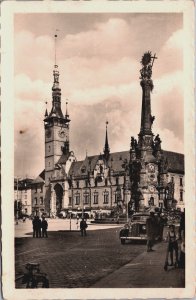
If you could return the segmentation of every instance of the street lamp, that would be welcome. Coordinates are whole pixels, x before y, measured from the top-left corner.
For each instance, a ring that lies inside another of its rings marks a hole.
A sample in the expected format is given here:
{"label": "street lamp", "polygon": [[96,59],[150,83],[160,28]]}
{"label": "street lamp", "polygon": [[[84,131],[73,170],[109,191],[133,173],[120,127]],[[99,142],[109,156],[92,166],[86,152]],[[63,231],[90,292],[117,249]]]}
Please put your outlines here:
{"label": "street lamp", "polygon": [[127,221],[128,223],[129,215],[129,204],[128,199],[129,191],[127,190],[125,190],[126,204],[126,213]]}

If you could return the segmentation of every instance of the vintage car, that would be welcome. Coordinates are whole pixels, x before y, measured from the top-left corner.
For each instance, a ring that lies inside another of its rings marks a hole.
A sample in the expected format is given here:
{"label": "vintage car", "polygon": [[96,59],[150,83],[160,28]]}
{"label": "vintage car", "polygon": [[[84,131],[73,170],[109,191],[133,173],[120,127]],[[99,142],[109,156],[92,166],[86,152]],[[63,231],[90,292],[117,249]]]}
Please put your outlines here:
{"label": "vintage car", "polygon": [[147,240],[146,227],[146,221],[149,216],[149,213],[147,212],[143,212],[145,213],[135,213],[131,218],[129,222],[125,224],[123,228],[120,231],[120,236],[121,244],[126,244],[124,243],[128,240],[131,241],[136,240],[145,241]]}

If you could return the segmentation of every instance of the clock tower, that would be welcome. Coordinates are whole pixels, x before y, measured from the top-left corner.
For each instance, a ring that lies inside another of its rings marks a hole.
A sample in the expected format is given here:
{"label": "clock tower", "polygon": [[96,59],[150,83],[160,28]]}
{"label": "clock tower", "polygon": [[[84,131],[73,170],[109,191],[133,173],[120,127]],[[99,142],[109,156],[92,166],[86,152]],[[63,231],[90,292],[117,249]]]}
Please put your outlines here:
{"label": "clock tower", "polygon": [[[52,107],[49,115],[46,109],[44,122],[45,134],[45,184],[47,188],[54,174],[55,165],[56,165],[63,153],[67,157],[69,154],[69,125],[70,119],[67,110],[64,116],[61,109],[61,90],[59,86],[59,75],[58,66],[55,64],[53,73],[54,79],[52,90]],[[67,101],[66,104],[67,106]]]}
{"label": "clock tower", "polygon": [[[69,170],[72,163],[75,159],[73,151],[70,151],[69,140],[69,125],[70,121],[67,106],[68,103],[66,101],[66,112],[64,116],[61,107],[61,89],[59,85],[59,73],[58,66],[56,63],[56,48],[55,50],[55,63],[53,72],[52,101],[52,107],[50,112],[48,113],[47,109],[46,109],[44,121],[45,137],[45,191],[46,189],[45,198],[45,206],[46,210],[50,216],[58,214],[63,208],[68,208],[69,204],[69,192],[68,194],[69,186],[68,179],[67,179]],[[55,34],[55,39],[57,36]],[[55,41],[56,44],[56,38]]]}

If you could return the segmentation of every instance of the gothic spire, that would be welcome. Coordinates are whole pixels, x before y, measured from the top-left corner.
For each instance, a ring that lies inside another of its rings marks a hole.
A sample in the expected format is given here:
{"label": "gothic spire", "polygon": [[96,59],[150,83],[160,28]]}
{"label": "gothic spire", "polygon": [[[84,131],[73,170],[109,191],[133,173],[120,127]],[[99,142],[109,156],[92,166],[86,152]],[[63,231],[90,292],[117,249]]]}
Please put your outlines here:
{"label": "gothic spire", "polygon": [[108,121],[106,121],[106,133],[105,140],[104,155],[105,159],[108,160],[110,152],[110,150],[108,140],[108,136],[107,129]]}
{"label": "gothic spire", "polygon": [[52,109],[50,113],[50,116],[55,116],[59,118],[64,118],[61,108],[61,89],[59,85],[59,72],[57,63],[56,46],[57,38],[57,34],[55,34],[54,36],[55,42],[54,40],[55,46],[55,51],[54,66],[53,75],[54,79],[52,89]]}

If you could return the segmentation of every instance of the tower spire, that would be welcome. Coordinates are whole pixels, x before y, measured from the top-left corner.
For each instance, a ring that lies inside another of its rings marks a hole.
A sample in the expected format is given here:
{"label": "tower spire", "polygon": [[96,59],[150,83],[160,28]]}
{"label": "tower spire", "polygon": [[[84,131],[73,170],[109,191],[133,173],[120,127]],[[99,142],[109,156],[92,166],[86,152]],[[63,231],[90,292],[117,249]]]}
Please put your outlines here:
{"label": "tower spire", "polygon": [[107,120],[106,122],[106,133],[105,140],[104,155],[105,159],[108,160],[110,152],[110,150],[108,140],[107,125],[109,124]]}
{"label": "tower spire", "polygon": [[53,75],[54,79],[52,89],[52,108],[49,116],[55,116],[60,118],[64,118],[61,108],[61,89],[59,86],[59,72],[57,62],[57,52],[56,50],[57,36],[58,38],[57,33],[58,29],[56,29],[56,32],[54,36],[54,53],[55,55],[54,60],[54,64]]}
{"label": "tower spire", "polygon": [[55,45],[55,52],[54,63],[54,67],[58,67],[57,62],[57,46],[56,48],[57,40],[57,36],[58,38],[57,34],[57,30],[58,31],[60,30],[56,29],[56,32],[54,36],[55,40],[54,47]]}

